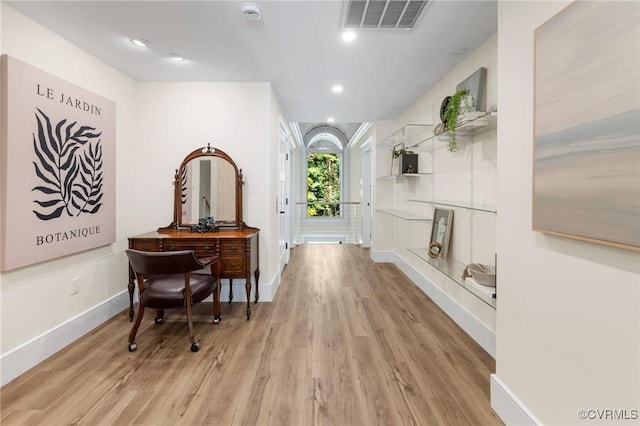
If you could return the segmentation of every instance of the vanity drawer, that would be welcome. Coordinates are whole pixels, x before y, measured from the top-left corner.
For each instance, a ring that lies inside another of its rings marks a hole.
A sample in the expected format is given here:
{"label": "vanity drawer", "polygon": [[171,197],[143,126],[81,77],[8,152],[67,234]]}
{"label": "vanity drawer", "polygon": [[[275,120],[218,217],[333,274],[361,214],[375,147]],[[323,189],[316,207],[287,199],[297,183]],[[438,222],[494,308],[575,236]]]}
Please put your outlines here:
{"label": "vanity drawer", "polygon": [[221,253],[226,254],[232,254],[245,255],[245,250],[246,244],[245,240],[231,239],[220,239],[220,249]]}
{"label": "vanity drawer", "polygon": [[161,251],[160,241],[157,239],[131,239],[129,243],[130,248],[137,250],[144,251],[156,252]]}
{"label": "vanity drawer", "polygon": [[183,240],[174,240],[165,242],[164,251],[194,250],[197,256],[210,256],[215,254],[215,240],[202,241],[191,239],[185,239]]}
{"label": "vanity drawer", "polygon": [[237,257],[223,256],[221,259],[221,274],[245,273],[245,269],[246,261],[244,257]]}

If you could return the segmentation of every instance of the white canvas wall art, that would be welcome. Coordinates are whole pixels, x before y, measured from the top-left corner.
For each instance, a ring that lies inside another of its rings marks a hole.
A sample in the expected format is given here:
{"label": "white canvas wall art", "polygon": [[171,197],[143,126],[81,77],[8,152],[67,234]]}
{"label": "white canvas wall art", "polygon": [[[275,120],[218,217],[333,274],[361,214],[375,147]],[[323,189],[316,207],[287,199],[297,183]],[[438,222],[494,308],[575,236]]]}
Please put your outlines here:
{"label": "white canvas wall art", "polygon": [[101,246],[115,242],[115,103],[9,56],[2,55],[2,134],[0,158],[1,164],[1,210],[0,214],[1,270],[6,271]]}
{"label": "white canvas wall art", "polygon": [[576,1],[535,30],[535,92],[533,204],[533,230],[640,251],[640,51],[639,2],[604,2]]}

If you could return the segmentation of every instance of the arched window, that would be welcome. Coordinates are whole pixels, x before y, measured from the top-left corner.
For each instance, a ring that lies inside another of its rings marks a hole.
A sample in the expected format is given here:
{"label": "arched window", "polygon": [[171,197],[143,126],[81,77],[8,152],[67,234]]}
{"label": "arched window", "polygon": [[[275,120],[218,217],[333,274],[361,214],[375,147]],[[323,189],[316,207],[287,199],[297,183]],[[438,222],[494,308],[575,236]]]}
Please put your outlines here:
{"label": "arched window", "polygon": [[342,199],[343,176],[342,172],[343,154],[343,144],[335,134],[327,132],[318,132],[308,140],[306,145],[307,149],[307,217],[341,217],[340,203]]}

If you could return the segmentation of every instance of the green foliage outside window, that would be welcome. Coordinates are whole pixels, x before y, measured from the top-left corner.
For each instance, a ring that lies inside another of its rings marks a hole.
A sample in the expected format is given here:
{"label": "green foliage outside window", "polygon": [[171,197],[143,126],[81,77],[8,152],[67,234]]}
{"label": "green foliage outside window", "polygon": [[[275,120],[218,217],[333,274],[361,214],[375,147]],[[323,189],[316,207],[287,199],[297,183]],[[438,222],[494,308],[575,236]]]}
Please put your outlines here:
{"label": "green foliage outside window", "polygon": [[[340,216],[340,173],[340,162],[337,154],[314,153],[308,156],[307,195],[307,215],[310,217],[333,217]],[[312,204],[316,202],[320,204]]]}

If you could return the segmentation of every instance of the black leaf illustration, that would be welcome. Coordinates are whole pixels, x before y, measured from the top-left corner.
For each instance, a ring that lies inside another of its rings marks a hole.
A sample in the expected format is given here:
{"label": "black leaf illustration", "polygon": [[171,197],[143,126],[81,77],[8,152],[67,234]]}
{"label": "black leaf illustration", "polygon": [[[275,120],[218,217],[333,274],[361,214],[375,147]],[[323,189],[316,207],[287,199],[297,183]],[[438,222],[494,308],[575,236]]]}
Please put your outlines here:
{"label": "black leaf illustration", "polygon": [[36,175],[45,182],[50,184],[52,185],[56,185],[56,184],[53,179],[55,179],[55,177],[54,177],[51,179],[43,173],[35,162],[33,162],[35,169]]}
{"label": "black leaf illustration", "polygon": [[33,211],[38,218],[42,220],[48,220],[60,217],[61,214],[65,207],[61,206],[51,213],[47,215],[42,214],[34,210],[35,211]]}
{"label": "black leaf illustration", "polygon": [[[37,186],[38,187],[34,187],[33,190],[38,190],[46,194],[55,194],[59,192],[55,189],[52,189],[47,187]],[[61,200],[55,200],[58,201],[63,201]]]}
{"label": "black leaf illustration", "polygon": [[[81,173],[80,182],[74,183],[74,188],[78,188],[72,193],[84,202],[79,208],[78,215],[83,212],[91,214],[96,213],[102,205],[101,201],[103,196],[102,189],[102,165],[103,167],[101,142],[99,139],[95,145],[89,144],[88,149],[84,151],[83,155],[79,156],[80,167],[77,168]],[[87,206],[94,206],[88,210]]]}
{"label": "black leaf illustration", "polygon": [[49,207],[58,204],[62,202],[61,200],[51,200],[53,201],[44,202],[34,201],[37,203],[41,206],[44,207]]}
{"label": "black leaf illustration", "polygon": [[182,168],[181,183],[181,200],[182,204],[186,204],[188,198],[187,191],[187,167]]}
{"label": "black leaf illustration", "polygon": [[[41,220],[49,220],[60,217],[65,210],[69,216],[77,216],[83,213],[95,214],[100,208],[103,196],[102,189],[102,146],[99,138],[102,133],[90,126],[78,126],[77,122],[68,123],[66,118],[53,125],[48,115],[36,107],[37,132],[33,134],[33,144],[35,155],[34,170],[41,183],[31,190],[42,193],[41,198],[33,201],[40,207],[32,212]],[[95,143],[90,143],[96,139]]]}

